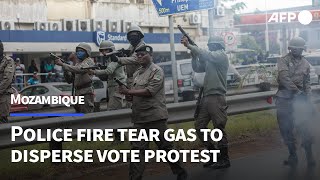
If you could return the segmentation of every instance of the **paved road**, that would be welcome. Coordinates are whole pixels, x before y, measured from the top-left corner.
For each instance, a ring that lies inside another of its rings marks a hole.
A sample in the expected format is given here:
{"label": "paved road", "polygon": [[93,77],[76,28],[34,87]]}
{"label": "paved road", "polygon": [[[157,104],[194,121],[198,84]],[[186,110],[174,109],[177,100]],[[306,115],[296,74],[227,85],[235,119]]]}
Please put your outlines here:
{"label": "paved road", "polygon": [[[189,180],[320,180],[320,146],[318,146],[315,155],[317,162],[317,166],[312,169],[308,169],[304,160],[304,155],[303,151],[299,152],[299,164],[296,169],[292,169],[286,166],[282,166],[282,162],[287,156],[286,149],[279,149],[248,156],[243,158],[233,160],[231,168],[224,170],[220,170],[206,169],[199,167],[188,169],[189,175]],[[146,177],[145,180],[174,180],[177,178],[173,175],[169,174],[158,177]]]}

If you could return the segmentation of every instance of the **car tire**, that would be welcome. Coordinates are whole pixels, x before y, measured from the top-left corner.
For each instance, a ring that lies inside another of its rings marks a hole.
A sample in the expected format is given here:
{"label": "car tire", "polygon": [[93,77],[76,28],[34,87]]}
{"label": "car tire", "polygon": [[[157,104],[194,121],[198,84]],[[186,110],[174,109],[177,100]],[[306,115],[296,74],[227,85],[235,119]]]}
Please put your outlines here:
{"label": "car tire", "polygon": [[191,101],[195,100],[195,93],[190,91],[186,92],[184,92],[182,93],[182,97],[183,101]]}

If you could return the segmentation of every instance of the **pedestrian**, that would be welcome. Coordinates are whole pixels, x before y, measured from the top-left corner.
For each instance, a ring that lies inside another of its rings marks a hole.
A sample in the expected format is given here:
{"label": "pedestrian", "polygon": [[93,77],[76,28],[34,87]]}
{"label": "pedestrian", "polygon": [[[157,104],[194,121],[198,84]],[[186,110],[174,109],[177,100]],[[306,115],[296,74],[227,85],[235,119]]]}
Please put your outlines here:
{"label": "pedestrian", "polygon": [[28,79],[32,78],[34,71],[35,72],[40,72],[38,70],[37,63],[36,65],[34,58],[31,62],[30,66],[28,68],[28,73],[29,73],[33,74],[30,76],[28,76]]}
{"label": "pedestrian", "polygon": [[[123,86],[119,87],[121,93],[132,98],[132,123],[134,124],[133,128],[140,130],[144,130],[148,131],[151,129],[158,129],[160,134],[159,137],[160,141],[155,142],[159,149],[167,151],[167,152],[173,149],[173,143],[165,140],[164,133],[167,128],[168,113],[165,102],[164,79],[164,74],[161,68],[153,63],[153,55],[152,57],[153,50],[151,46],[142,46],[135,51],[137,58],[137,61],[142,65],[133,75],[133,84],[130,90]],[[140,151],[140,162],[136,163],[130,162],[129,173],[129,180],[141,180],[142,178],[145,167],[144,154],[149,145],[148,141],[141,140],[139,141],[131,142],[131,149]],[[170,167],[174,174],[177,174],[177,180],[183,180],[187,179],[187,174],[179,161],[175,163],[169,163]]]}
{"label": "pedestrian", "polygon": [[18,90],[19,90],[23,89],[24,79],[23,72],[24,74],[25,68],[24,64],[21,63],[20,58],[16,58],[16,70],[15,68],[16,75],[16,79],[15,83],[17,84]]}
{"label": "pedestrian", "polygon": [[[226,168],[230,167],[230,163],[228,153],[228,140],[227,135],[225,129],[227,121],[227,105],[225,96],[227,91],[227,75],[229,64],[228,58],[225,52],[225,47],[224,40],[220,37],[215,36],[209,38],[208,45],[209,50],[205,50],[198,47],[190,44],[187,37],[183,36],[180,42],[186,47],[191,50],[191,54],[202,57],[198,60],[195,58],[192,59],[192,67],[195,72],[206,72],[204,80],[203,89],[203,96],[200,103],[199,115],[195,119],[195,128],[197,131],[198,136],[208,150],[213,150],[217,149],[221,151],[220,152],[218,159],[216,163],[214,163],[211,156],[211,160],[203,165],[205,167],[210,167],[214,169]],[[223,132],[223,136],[222,140],[217,143],[217,148],[212,141],[204,141],[203,133],[200,132],[201,129],[207,129],[208,124],[211,120],[215,128],[219,129]]]}
{"label": "pedestrian", "polygon": [[31,64],[28,68],[28,73],[32,73],[33,74],[35,72],[39,72],[37,66],[34,59],[33,61],[32,59]]}
{"label": "pedestrian", "polygon": [[4,123],[8,123],[8,117],[10,112],[11,104],[11,96],[14,92],[14,91],[11,86],[14,81],[15,77],[14,78],[15,72],[15,64],[13,59],[4,55],[4,47],[2,42],[0,39],[0,124]]}
{"label": "pedestrian", "polygon": [[59,59],[55,59],[55,64],[59,65],[63,67],[63,70],[71,72],[75,74],[74,82],[75,88],[75,95],[78,96],[84,96],[84,100],[85,104],[81,104],[76,107],[75,106],[76,112],[86,113],[90,113],[93,112],[94,108],[94,89],[92,85],[92,81],[93,75],[88,74],[87,70],[81,68],[84,68],[94,66],[94,61],[90,58],[91,54],[91,48],[89,44],[85,43],[80,43],[76,48],[76,55],[79,62],[74,65],[71,65],[64,63]]}
{"label": "pedestrian", "polygon": [[32,77],[29,78],[27,82],[28,85],[34,85],[39,84],[39,79],[37,73],[38,72],[34,72]]}
{"label": "pedestrian", "polygon": [[293,167],[297,165],[298,161],[296,150],[296,138],[294,133],[295,129],[301,135],[302,147],[304,148],[308,166],[311,167],[315,166],[315,161],[312,152],[312,147],[313,139],[308,126],[312,125],[313,113],[311,103],[307,100],[311,97],[310,74],[310,66],[307,60],[302,56],[306,43],[304,39],[300,37],[296,37],[290,40],[288,48],[289,49],[289,53],[277,61],[278,73],[278,82],[279,84],[276,96],[277,118],[280,132],[284,141],[288,148],[289,154],[288,160],[283,161],[285,165],[293,166]]}

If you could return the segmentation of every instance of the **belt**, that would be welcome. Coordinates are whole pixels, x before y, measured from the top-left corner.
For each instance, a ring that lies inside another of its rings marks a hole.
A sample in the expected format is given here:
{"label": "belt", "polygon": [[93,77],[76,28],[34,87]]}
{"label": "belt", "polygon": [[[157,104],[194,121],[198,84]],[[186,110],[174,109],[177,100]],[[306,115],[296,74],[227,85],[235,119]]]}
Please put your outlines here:
{"label": "belt", "polygon": [[75,89],[79,90],[80,89],[89,88],[87,87],[92,87],[92,83],[90,83],[92,82],[88,83],[78,86],[75,87]]}

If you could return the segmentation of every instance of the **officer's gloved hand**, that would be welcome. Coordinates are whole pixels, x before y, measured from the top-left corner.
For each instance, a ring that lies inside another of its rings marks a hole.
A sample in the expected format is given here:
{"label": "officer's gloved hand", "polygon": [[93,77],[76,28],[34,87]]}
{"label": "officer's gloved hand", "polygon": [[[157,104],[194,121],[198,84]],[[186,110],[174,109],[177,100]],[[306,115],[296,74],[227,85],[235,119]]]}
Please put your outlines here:
{"label": "officer's gloved hand", "polygon": [[110,57],[112,62],[118,62],[118,57],[114,54],[113,53]]}

